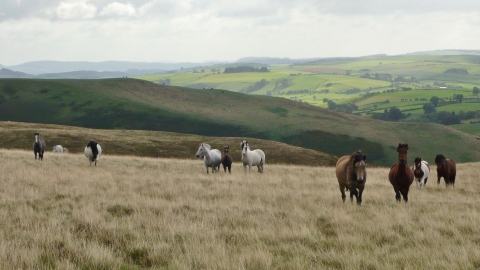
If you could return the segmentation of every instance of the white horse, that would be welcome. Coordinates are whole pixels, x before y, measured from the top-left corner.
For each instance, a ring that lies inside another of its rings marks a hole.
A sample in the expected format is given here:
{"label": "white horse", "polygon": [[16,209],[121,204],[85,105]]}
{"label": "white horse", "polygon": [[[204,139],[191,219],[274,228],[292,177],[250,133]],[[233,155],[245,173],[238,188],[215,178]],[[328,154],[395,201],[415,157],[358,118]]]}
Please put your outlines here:
{"label": "white horse", "polygon": [[418,188],[425,188],[426,183],[428,179],[430,172],[429,164],[424,160],[423,161],[420,157],[416,157],[414,161],[414,164],[411,168],[414,175],[414,179]]}
{"label": "white horse", "polygon": [[250,149],[247,141],[243,141],[241,142],[242,152],[242,158],[241,158],[243,163],[245,174],[246,172],[246,167],[248,164],[249,168],[249,172],[251,172],[251,167],[253,166],[257,166],[258,168],[258,172],[263,173],[263,167],[265,163],[265,155],[263,151],[259,149],[256,149],[252,151]]}
{"label": "white horse", "polygon": [[53,152],[56,153],[63,153],[64,151],[64,149],[62,145],[54,145],[53,148]]}
{"label": "white horse", "polygon": [[102,153],[102,149],[100,145],[96,141],[92,140],[87,144],[87,145],[84,150],[85,156],[89,159],[90,163],[90,167],[92,164],[92,162],[94,162],[96,167]]}
{"label": "white horse", "polygon": [[208,172],[209,174],[208,168],[212,166],[212,172],[213,174],[216,170],[218,172],[220,168],[221,160],[221,152],[217,149],[211,149],[210,145],[205,143],[201,143],[196,154],[197,159],[198,158],[202,156],[204,157],[204,162],[207,174]]}

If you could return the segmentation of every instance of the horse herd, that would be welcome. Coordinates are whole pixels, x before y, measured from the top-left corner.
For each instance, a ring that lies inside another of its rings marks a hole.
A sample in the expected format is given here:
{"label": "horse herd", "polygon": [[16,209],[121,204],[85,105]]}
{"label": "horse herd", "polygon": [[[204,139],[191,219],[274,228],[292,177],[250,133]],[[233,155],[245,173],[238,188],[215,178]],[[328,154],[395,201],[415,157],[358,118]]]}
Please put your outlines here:
{"label": "horse herd", "polygon": [[[205,168],[207,173],[209,173],[209,168],[212,167],[212,173],[220,171],[220,165],[222,163],[225,173],[228,167],[229,174],[231,172],[231,166],[233,162],[233,158],[229,152],[229,146],[225,146],[224,149],[223,154],[217,149],[211,149],[210,145],[206,143],[201,143],[197,151],[196,156],[198,158],[203,157],[204,161]],[[265,163],[265,155],[263,151],[259,149],[251,150],[250,149],[248,142],[244,140],[240,144],[242,151],[242,156],[241,158],[243,165],[245,173],[246,173],[248,165],[250,173],[252,166],[257,166],[258,172],[263,173],[263,167]]]}
{"label": "horse herd", "polygon": [[[430,172],[430,168],[428,163],[419,157],[414,158],[414,164],[411,168],[407,163],[407,153],[409,149],[408,144],[399,143],[397,148],[398,156],[398,161],[391,166],[388,176],[390,182],[394,188],[396,201],[400,202],[402,197],[406,203],[408,200],[408,194],[410,186],[415,179],[418,188],[425,188]],[[367,173],[365,164],[366,156],[360,150],[350,155],[343,156],[336,162],[336,175],[343,201],[345,202],[346,198],[345,191],[346,187],[350,192],[350,198],[352,202],[355,195],[358,204],[362,203],[362,194],[366,184]],[[440,154],[435,157],[435,162],[437,169],[437,184],[440,184],[441,177],[443,177],[447,187],[451,185],[454,187],[456,174],[456,163],[451,159],[447,159],[444,155]]]}
{"label": "horse herd", "polygon": [[[102,149],[100,145],[95,140],[91,140],[84,149],[84,153],[90,162],[90,167],[94,163],[98,167],[98,161],[102,153]],[[46,146],[45,140],[40,137],[39,133],[35,133],[33,148],[35,159],[36,161],[38,153],[38,160],[43,160],[43,157]],[[54,145],[52,151],[55,153],[69,153],[68,148],[64,147],[61,145]]]}
{"label": "horse herd", "polygon": [[[418,188],[424,188],[430,175],[430,168],[429,163],[419,157],[414,158],[414,165],[410,167],[407,163],[407,153],[409,149],[408,144],[399,143],[397,148],[398,156],[398,161],[391,166],[388,176],[390,182],[394,188],[396,201],[401,201],[402,196],[405,202],[407,202],[409,189],[414,180]],[[361,151],[357,151],[352,154],[340,157],[336,164],[336,174],[343,202],[345,202],[346,198],[345,190],[350,190],[350,200],[353,201],[354,195],[358,204],[362,203],[362,196],[367,178],[366,161],[366,156]],[[231,173],[231,166],[233,162],[233,158],[229,151],[229,146],[225,146],[223,150],[223,154],[217,149],[212,149],[210,145],[206,143],[201,143],[196,154],[197,158],[203,157],[206,172],[209,173],[209,168],[212,168],[212,173],[219,172],[221,163],[225,172]],[[241,158],[245,173],[247,172],[247,165],[250,173],[252,166],[257,166],[259,173],[263,173],[265,161],[265,153],[260,149],[250,150],[249,143],[245,140],[240,143],[242,154]],[[435,157],[435,162],[437,169],[437,184],[440,184],[440,179],[443,177],[447,186],[454,186],[456,174],[456,163],[451,159],[447,159],[444,155],[440,154]],[[96,167],[102,153],[102,147],[96,141],[90,140],[84,150],[84,153],[90,162],[90,166],[94,163]],[[35,133],[35,140],[33,146],[34,154],[36,159],[38,154],[39,160],[43,160],[43,156],[46,145],[44,139],[39,136],[39,133]],[[53,145],[53,152],[62,153],[68,153],[68,149],[59,145]]]}

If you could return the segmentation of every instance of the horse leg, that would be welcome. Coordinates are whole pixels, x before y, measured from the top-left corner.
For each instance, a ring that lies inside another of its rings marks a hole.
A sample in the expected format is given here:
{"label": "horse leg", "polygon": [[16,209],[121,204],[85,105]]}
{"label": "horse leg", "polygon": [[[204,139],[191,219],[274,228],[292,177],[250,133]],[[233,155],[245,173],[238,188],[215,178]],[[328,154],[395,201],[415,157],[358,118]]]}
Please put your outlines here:
{"label": "horse leg", "polygon": [[357,204],[360,205],[362,201],[362,196],[364,188],[365,187],[361,187],[357,190],[359,190],[359,194],[357,200]]}
{"label": "horse leg", "polygon": [[244,164],[243,165],[245,174],[247,173],[247,169],[246,166],[248,165]]}
{"label": "horse leg", "polygon": [[339,188],[341,193],[342,199],[342,200],[345,204],[346,199],[345,190],[345,185],[341,185],[340,183]]}
{"label": "horse leg", "polygon": [[396,195],[395,197],[397,202],[400,202],[401,201],[401,197],[399,189],[395,186],[394,185],[394,190]]}
{"label": "horse leg", "polygon": [[455,185],[456,173],[452,175],[451,178],[451,183],[454,189],[455,186],[453,185]]}
{"label": "horse leg", "polygon": [[230,174],[231,172],[231,165],[228,165],[228,170]]}
{"label": "horse leg", "polygon": [[351,188],[350,191],[350,198],[352,203],[353,201],[353,196],[355,196],[357,201],[357,204],[359,199],[358,194],[359,196],[357,189],[355,188]]}
{"label": "horse leg", "polygon": [[409,192],[408,188],[404,188],[400,190],[400,192],[403,197],[403,199],[405,202],[406,204],[408,201],[408,190]]}

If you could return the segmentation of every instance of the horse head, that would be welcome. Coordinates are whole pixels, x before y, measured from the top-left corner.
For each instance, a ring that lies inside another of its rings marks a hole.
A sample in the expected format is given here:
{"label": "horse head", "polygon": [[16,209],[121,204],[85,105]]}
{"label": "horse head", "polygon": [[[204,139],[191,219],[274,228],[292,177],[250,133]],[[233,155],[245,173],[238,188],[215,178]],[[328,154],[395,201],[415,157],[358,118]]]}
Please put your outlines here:
{"label": "horse head", "polygon": [[229,146],[225,146],[224,149],[223,153],[224,152],[226,155],[229,151]]}
{"label": "horse head", "polygon": [[436,154],[435,163],[437,167],[438,168],[442,168],[443,163],[446,159],[446,157],[444,155],[440,154],[438,154],[437,156]]}
{"label": "horse head", "polygon": [[422,160],[420,157],[415,157],[414,161],[413,172],[415,177],[419,178],[423,177],[424,173],[422,169],[421,170]]}
{"label": "horse head", "polygon": [[241,145],[242,149],[242,156],[246,156],[247,155],[247,151],[249,148],[248,142],[246,141],[242,141]]}
{"label": "horse head", "polygon": [[358,152],[353,153],[350,158],[353,164],[354,171],[356,176],[357,182],[361,184],[362,183],[366,181],[366,162],[365,162],[367,157],[362,152],[358,151]]}
{"label": "horse head", "polygon": [[400,164],[405,164],[407,161],[407,153],[409,149],[408,144],[403,144],[399,143],[398,148],[397,146],[398,158]]}
{"label": "horse head", "polygon": [[34,134],[35,138],[35,143],[39,143],[39,133],[38,132]]}
{"label": "horse head", "polygon": [[202,143],[201,143],[196,154],[197,159],[198,158],[203,157],[205,152],[208,147],[206,147],[210,145]]}

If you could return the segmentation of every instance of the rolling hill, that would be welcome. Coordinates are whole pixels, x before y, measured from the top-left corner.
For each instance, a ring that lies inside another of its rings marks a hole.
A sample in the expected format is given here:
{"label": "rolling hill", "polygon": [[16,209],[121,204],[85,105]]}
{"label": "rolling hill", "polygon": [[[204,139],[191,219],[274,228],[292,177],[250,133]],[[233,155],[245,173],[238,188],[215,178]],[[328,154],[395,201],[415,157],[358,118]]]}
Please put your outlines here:
{"label": "rolling hill", "polygon": [[45,158],[56,154],[51,153],[54,144],[59,144],[68,148],[70,153],[83,153],[85,147],[89,140],[94,139],[102,145],[104,155],[124,155],[163,158],[194,159],[200,143],[205,142],[222,151],[225,145],[230,145],[230,151],[236,163],[240,163],[241,152],[240,141],[247,139],[253,149],[260,148],[266,152],[267,164],[287,164],[317,166],[334,166],[339,157],[314,150],[293,146],[283,143],[252,138],[236,137],[216,137],[156,131],[130,130],[113,130],[93,129],[71,126],[0,121],[0,148],[13,149],[32,150],[34,132],[39,132],[47,144]]}
{"label": "rolling hill", "polygon": [[65,125],[105,129],[150,130],[183,133],[217,137],[245,137],[272,140],[327,153],[338,156],[348,154],[360,149],[367,154],[370,163],[388,166],[397,160],[396,146],[401,142],[410,144],[410,157],[419,156],[431,162],[435,155],[441,153],[460,162],[480,161],[479,141],[473,136],[442,125],[426,123],[402,123],[386,122],[329,110],[307,104],[276,97],[243,94],[222,90],[200,90],[160,85],[142,80],[126,79],[75,80],[4,79],[0,83],[0,120]]}

